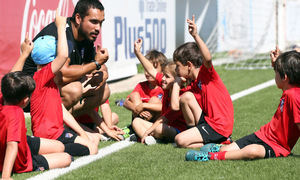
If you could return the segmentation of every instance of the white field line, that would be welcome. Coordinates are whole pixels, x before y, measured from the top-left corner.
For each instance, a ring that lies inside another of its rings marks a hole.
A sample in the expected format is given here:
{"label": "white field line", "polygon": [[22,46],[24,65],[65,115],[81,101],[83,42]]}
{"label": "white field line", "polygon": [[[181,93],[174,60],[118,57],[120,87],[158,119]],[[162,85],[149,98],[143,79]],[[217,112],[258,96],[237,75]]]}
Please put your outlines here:
{"label": "white field line", "polygon": [[275,85],[275,80],[273,79],[271,80],[270,80],[266,82],[250,88],[245,90],[232,95],[231,96],[232,101],[233,101],[240,98],[250,94],[258,91],[262,89],[266,88],[270,86]]}
{"label": "white field line", "polygon": [[[127,140],[118,142],[104,148],[100,149],[99,148],[98,154],[94,155],[86,156],[76,159],[74,162],[73,161],[69,167],[57,169],[53,169],[40,174],[30,178],[27,180],[41,180],[39,179],[48,180],[54,179],[56,178],[71,171],[91,163],[92,162],[100,159],[108,155],[118,151],[131,145],[135,143],[134,142],[130,142],[127,138]],[[275,85],[275,79],[271,80],[253,87],[240,92],[232,95],[231,96],[232,101],[233,101],[240,98],[268,87],[274,85]]]}
{"label": "white field line", "polygon": [[54,179],[71,171],[91,163],[92,162],[100,159],[108,155],[134,144],[135,143],[128,140],[124,140],[126,141],[120,141],[109,146],[99,149],[98,153],[95,155],[85,156],[77,159],[73,162],[72,162],[70,166],[65,168],[53,169],[40,174],[30,178],[27,180],[49,180]]}

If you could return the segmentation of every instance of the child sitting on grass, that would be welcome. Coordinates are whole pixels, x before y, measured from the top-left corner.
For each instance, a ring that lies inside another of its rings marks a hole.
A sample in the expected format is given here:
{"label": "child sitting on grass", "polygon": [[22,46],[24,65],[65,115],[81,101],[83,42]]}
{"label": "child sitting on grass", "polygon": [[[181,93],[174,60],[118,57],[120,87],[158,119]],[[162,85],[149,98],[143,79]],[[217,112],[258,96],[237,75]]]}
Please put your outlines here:
{"label": "child sitting on grass", "polygon": [[[145,71],[145,76],[147,80],[136,85],[134,89],[124,102],[123,106],[128,110],[132,111],[132,119],[138,117],[143,119],[147,121],[154,122],[159,118],[162,108],[162,101],[163,91],[161,87],[157,86],[155,78],[154,78]],[[145,57],[151,62],[154,68],[160,73],[162,72],[162,66],[168,61],[166,57],[161,53],[155,50],[152,50],[147,53]],[[133,132],[132,125],[129,125],[128,128],[124,128],[123,131],[127,133],[132,134]]]}
{"label": "child sitting on grass", "polygon": [[[92,143],[89,138],[98,138],[92,134],[87,135],[87,133],[81,128],[73,117],[62,104],[58,87],[53,79],[59,76],[59,71],[68,58],[68,47],[65,28],[66,26],[66,18],[59,16],[57,11],[55,21],[57,29],[58,37],[57,43],[55,37],[51,36],[42,36],[35,40],[35,45],[32,51],[31,55],[38,68],[33,77],[36,83],[36,88],[31,97],[30,109],[33,135],[39,137],[58,140],[65,144],[65,152],[67,152],[73,156],[80,156],[94,154],[98,153],[98,148],[99,138]],[[72,129],[72,130],[64,128],[64,123]]]}
{"label": "child sitting on grass", "polygon": [[1,82],[0,107],[0,171],[2,175],[1,179],[11,179],[12,172],[19,173],[35,171],[41,171],[56,168],[61,168],[69,166],[71,162],[71,156],[64,152],[64,146],[60,141],[35,137],[26,135],[26,127],[24,113],[22,109],[29,103],[30,97],[35,88],[35,83],[33,79],[25,73],[20,71],[23,67],[26,58],[30,53],[33,47],[33,43],[28,40],[28,34],[27,34],[24,42],[22,43],[21,48],[22,53],[18,60],[10,72],[3,77]]}
{"label": "child sitting on grass", "polygon": [[162,108],[161,115],[157,121],[153,122],[145,121],[141,118],[135,118],[132,124],[133,128],[137,135],[141,138],[141,142],[148,145],[155,144],[157,139],[162,140],[166,142],[174,142],[174,139],[177,134],[185,130],[186,130],[186,125],[181,109],[173,110],[171,100],[171,96],[173,84],[176,76],[175,69],[175,65],[173,62],[169,62],[162,67],[163,71],[163,75],[155,69],[147,58],[143,56],[140,50],[142,46],[142,40],[138,39],[134,44],[134,51],[137,57],[143,66],[145,70],[152,78],[156,80],[156,84],[162,88],[164,92],[162,104]]}
{"label": "child sitting on grass", "polygon": [[275,72],[275,79],[277,87],[283,91],[279,104],[275,113],[270,122],[263,126],[259,130],[254,133],[244,137],[228,145],[224,146],[217,144],[211,143],[204,146],[199,151],[191,150],[186,153],[186,160],[191,161],[225,160],[256,159],[279,157],[284,157],[288,156],[299,138],[300,134],[300,53],[293,51],[286,52],[280,55],[278,47],[273,52],[272,50],[270,55]]}
{"label": "child sitting on grass", "polygon": [[[208,143],[219,143],[226,142],[232,133],[234,120],[233,104],[230,95],[220,77],[213,67],[211,55],[207,47],[198,34],[194,15],[192,20],[188,19],[187,22],[189,25],[189,32],[194,39],[196,43],[192,42],[186,43],[176,49],[173,54],[173,59],[176,65],[176,71],[179,77],[195,80],[187,87],[191,89],[187,92],[185,92],[179,99],[179,88],[173,87],[173,92],[172,96],[176,95],[185,118],[188,129],[175,137],[175,141],[178,147],[199,148]],[[178,78],[174,86],[180,87],[182,80]]]}

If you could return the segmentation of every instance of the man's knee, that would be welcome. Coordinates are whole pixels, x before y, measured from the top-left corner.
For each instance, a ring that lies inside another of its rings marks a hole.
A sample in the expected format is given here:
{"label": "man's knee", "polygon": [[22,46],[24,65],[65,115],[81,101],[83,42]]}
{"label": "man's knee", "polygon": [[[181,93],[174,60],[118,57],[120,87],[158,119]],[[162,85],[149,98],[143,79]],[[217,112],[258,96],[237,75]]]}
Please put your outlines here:
{"label": "man's knee", "polygon": [[82,86],[80,82],[73,82],[68,84],[61,89],[61,98],[66,108],[72,107],[74,105],[81,99],[83,91]]}

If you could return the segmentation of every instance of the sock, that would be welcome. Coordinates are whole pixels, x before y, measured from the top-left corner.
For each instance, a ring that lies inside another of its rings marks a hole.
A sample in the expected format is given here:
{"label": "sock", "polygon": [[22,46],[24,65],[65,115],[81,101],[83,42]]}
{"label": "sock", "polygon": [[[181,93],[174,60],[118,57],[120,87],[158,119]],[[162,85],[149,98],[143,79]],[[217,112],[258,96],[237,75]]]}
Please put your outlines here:
{"label": "sock", "polygon": [[72,156],[82,156],[89,155],[90,153],[89,149],[87,149],[89,148],[81,144],[77,143],[68,143],[63,145],[65,145],[65,152],[66,152]]}
{"label": "sock", "polygon": [[209,153],[211,156],[210,155],[210,160],[225,160],[225,153],[228,151],[221,151],[223,152],[219,152],[213,153],[209,152]]}

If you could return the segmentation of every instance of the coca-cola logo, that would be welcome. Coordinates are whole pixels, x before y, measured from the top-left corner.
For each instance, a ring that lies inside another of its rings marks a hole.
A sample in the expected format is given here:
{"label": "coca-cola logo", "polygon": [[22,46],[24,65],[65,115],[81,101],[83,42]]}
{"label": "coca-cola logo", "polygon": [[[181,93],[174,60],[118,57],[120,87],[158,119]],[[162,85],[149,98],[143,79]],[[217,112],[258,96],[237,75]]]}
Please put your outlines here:
{"label": "coca-cola logo", "polygon": [[46,0],[26,0],[23,17],[22,24],[21,39],[21,43],[24,39],[27,31],[29,34],[29,39],[33,39],[42,29],[50,23],[54,21],[56,9],[58,8],[60,12],[59,14],[63,16],[68,17],[72,15],[75,6],[77,2],[77,0],[54,0],[50,1]]}

